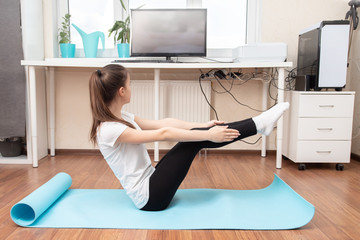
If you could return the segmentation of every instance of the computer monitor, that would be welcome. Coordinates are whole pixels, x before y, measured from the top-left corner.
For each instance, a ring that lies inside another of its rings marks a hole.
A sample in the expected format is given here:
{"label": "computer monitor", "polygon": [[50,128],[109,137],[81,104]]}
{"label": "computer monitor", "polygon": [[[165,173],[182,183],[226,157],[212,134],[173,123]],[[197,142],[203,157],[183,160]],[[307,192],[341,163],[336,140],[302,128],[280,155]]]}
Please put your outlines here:
{"label": "computer monitor", "polygon": [[130,42],[131,50],[131,56],[134,57],[142,56],[149,57],[165,57],[170,61],[170,57],[189,56],[197,56],[201,57],[206,55],[207,13],[207,9],[131,9],[131,38]]}

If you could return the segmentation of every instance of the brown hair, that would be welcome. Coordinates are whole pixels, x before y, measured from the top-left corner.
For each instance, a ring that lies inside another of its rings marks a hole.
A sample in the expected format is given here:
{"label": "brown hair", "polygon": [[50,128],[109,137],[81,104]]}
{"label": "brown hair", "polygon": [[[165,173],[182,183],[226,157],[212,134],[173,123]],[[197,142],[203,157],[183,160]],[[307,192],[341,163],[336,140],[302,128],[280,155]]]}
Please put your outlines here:
{"label": "brown hair", "polygon": [[101,123],[106,121],[119,122],[124,124],[132,128],[136,128],[132,124],[124,120],[117,117],[110,111],[109,106],[114,99],[118,91],[121,87],[125,87],[126,81],[129,73],[127,69],[120,65],[114,64],[110,64],[92,73],[89,81],[90,99],[93,122],[90,134],[90,138],[93,143],[96,144],[96,137],[98,128]]}

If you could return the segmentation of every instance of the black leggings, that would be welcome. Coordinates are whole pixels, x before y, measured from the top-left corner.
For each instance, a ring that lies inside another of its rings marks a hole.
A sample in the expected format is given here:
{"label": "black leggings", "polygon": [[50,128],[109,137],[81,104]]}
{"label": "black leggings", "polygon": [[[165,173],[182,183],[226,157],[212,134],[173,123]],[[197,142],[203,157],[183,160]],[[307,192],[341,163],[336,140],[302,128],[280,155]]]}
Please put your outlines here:
{"label": "black leggings", "polygon": [[[218,148],[247,137],[256,134],[257,132],[255,124],[251,118],[246,120],[224,124],[229,126],[229,128],[236,129],[240,132],[240,136],[232,141],[230,142],[215,143],[210,141],[190,142],[180,142],[173,147],[161,160],[156,166],[156,169],[150,178],[149,185],[149,199],[146,205],[140,210],[153,211],[165,210],[170,203],[183,180],[186,176],[195,156],[203,148]],[[210,128],[196,128],[192,130],[207,130]]]}

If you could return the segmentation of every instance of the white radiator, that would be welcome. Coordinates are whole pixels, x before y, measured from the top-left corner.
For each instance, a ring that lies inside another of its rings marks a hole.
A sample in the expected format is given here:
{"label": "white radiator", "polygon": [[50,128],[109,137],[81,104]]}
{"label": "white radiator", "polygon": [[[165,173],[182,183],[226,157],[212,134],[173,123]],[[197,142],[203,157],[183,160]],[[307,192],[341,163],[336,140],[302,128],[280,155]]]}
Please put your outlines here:
{"label": "white radiator", "polygon": [[[210,120],[210,108],[205,99],[201,91],[198,81],[186,81],[160,80],[160,119],[169,117],[192,122],[206,122]],[[154,81],[142,80],[131,80],[131,103],[124,106],[124,110],[132,113],[144,119],[154,119]],[[202,81],[202,87],[210,103],[211,101],[211,86],[209,81]]]}

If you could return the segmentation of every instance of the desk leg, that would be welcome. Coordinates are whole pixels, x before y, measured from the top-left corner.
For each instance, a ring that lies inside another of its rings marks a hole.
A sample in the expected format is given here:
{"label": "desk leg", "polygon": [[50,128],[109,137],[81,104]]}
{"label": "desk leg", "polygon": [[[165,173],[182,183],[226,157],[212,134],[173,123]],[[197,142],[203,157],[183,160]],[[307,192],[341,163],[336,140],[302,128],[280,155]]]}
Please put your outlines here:
{"label": "desk leg", "polygon": [[30,110],[31,108],[30,101],[31,103],[30,99],[29,72],[29,66],[25,66],[25,72],[26,76],[25,80],[26,88],[26,140],[27,154],[27,158],[29,163],[33,163],[32,143],[32,139],[31,128],[32,127],[31,123]]}
{"label": "desk leg", "polygon": [[[280,169],[282,165],[282,150],[283,130],[283,117],[282,117],[278,120],[277,125],[277,143],[276,162],[276,168],[278,168]],[[284,93],[285,83],[284,72],[284,68],[279,68],[278,71],[278,102],[284,102]]]}
{"label": "desk leg", "polygon": [[[268,102],[267,100],[268,92],[268,86],[269,86],[268,82],[263,81],[262,98],[262,110],[267,110],[267,106]],[[261,151],[261,157],[266,157],[266,136],[264,135],[262,135],[262,137],[261,144],[262,142]]]}
{"label": "desk leg", "polygon": [[48,67],[47,70],[47,78],[49,89],[49,121],[50,139],[50,154],[51,156],[55,156],[55,74],[54,67]]}
{"label": "desk leg", "polygon": [[[155,113],[154,118],[155,120],[159,120],[160,116],[160,69],[154,69],[154,107]],[[157,162],[159,161],[159,142],[155,142],[154,145],[154,161]]]}
{"label": "desk leg", "polygon": [[28,90],[30,105],[29,113],[30,117],[31,139],[32,143],[31,144],[32,149],[31,150],[32,153],[33,167],[38,167],[38,152],[37,131],[37,113],[36,98],[37,100],[36,93],[36,80],[35,67],[33,66],[29,66],[28,69],[28,79],[29,85],[28,83],[29,88]]}

